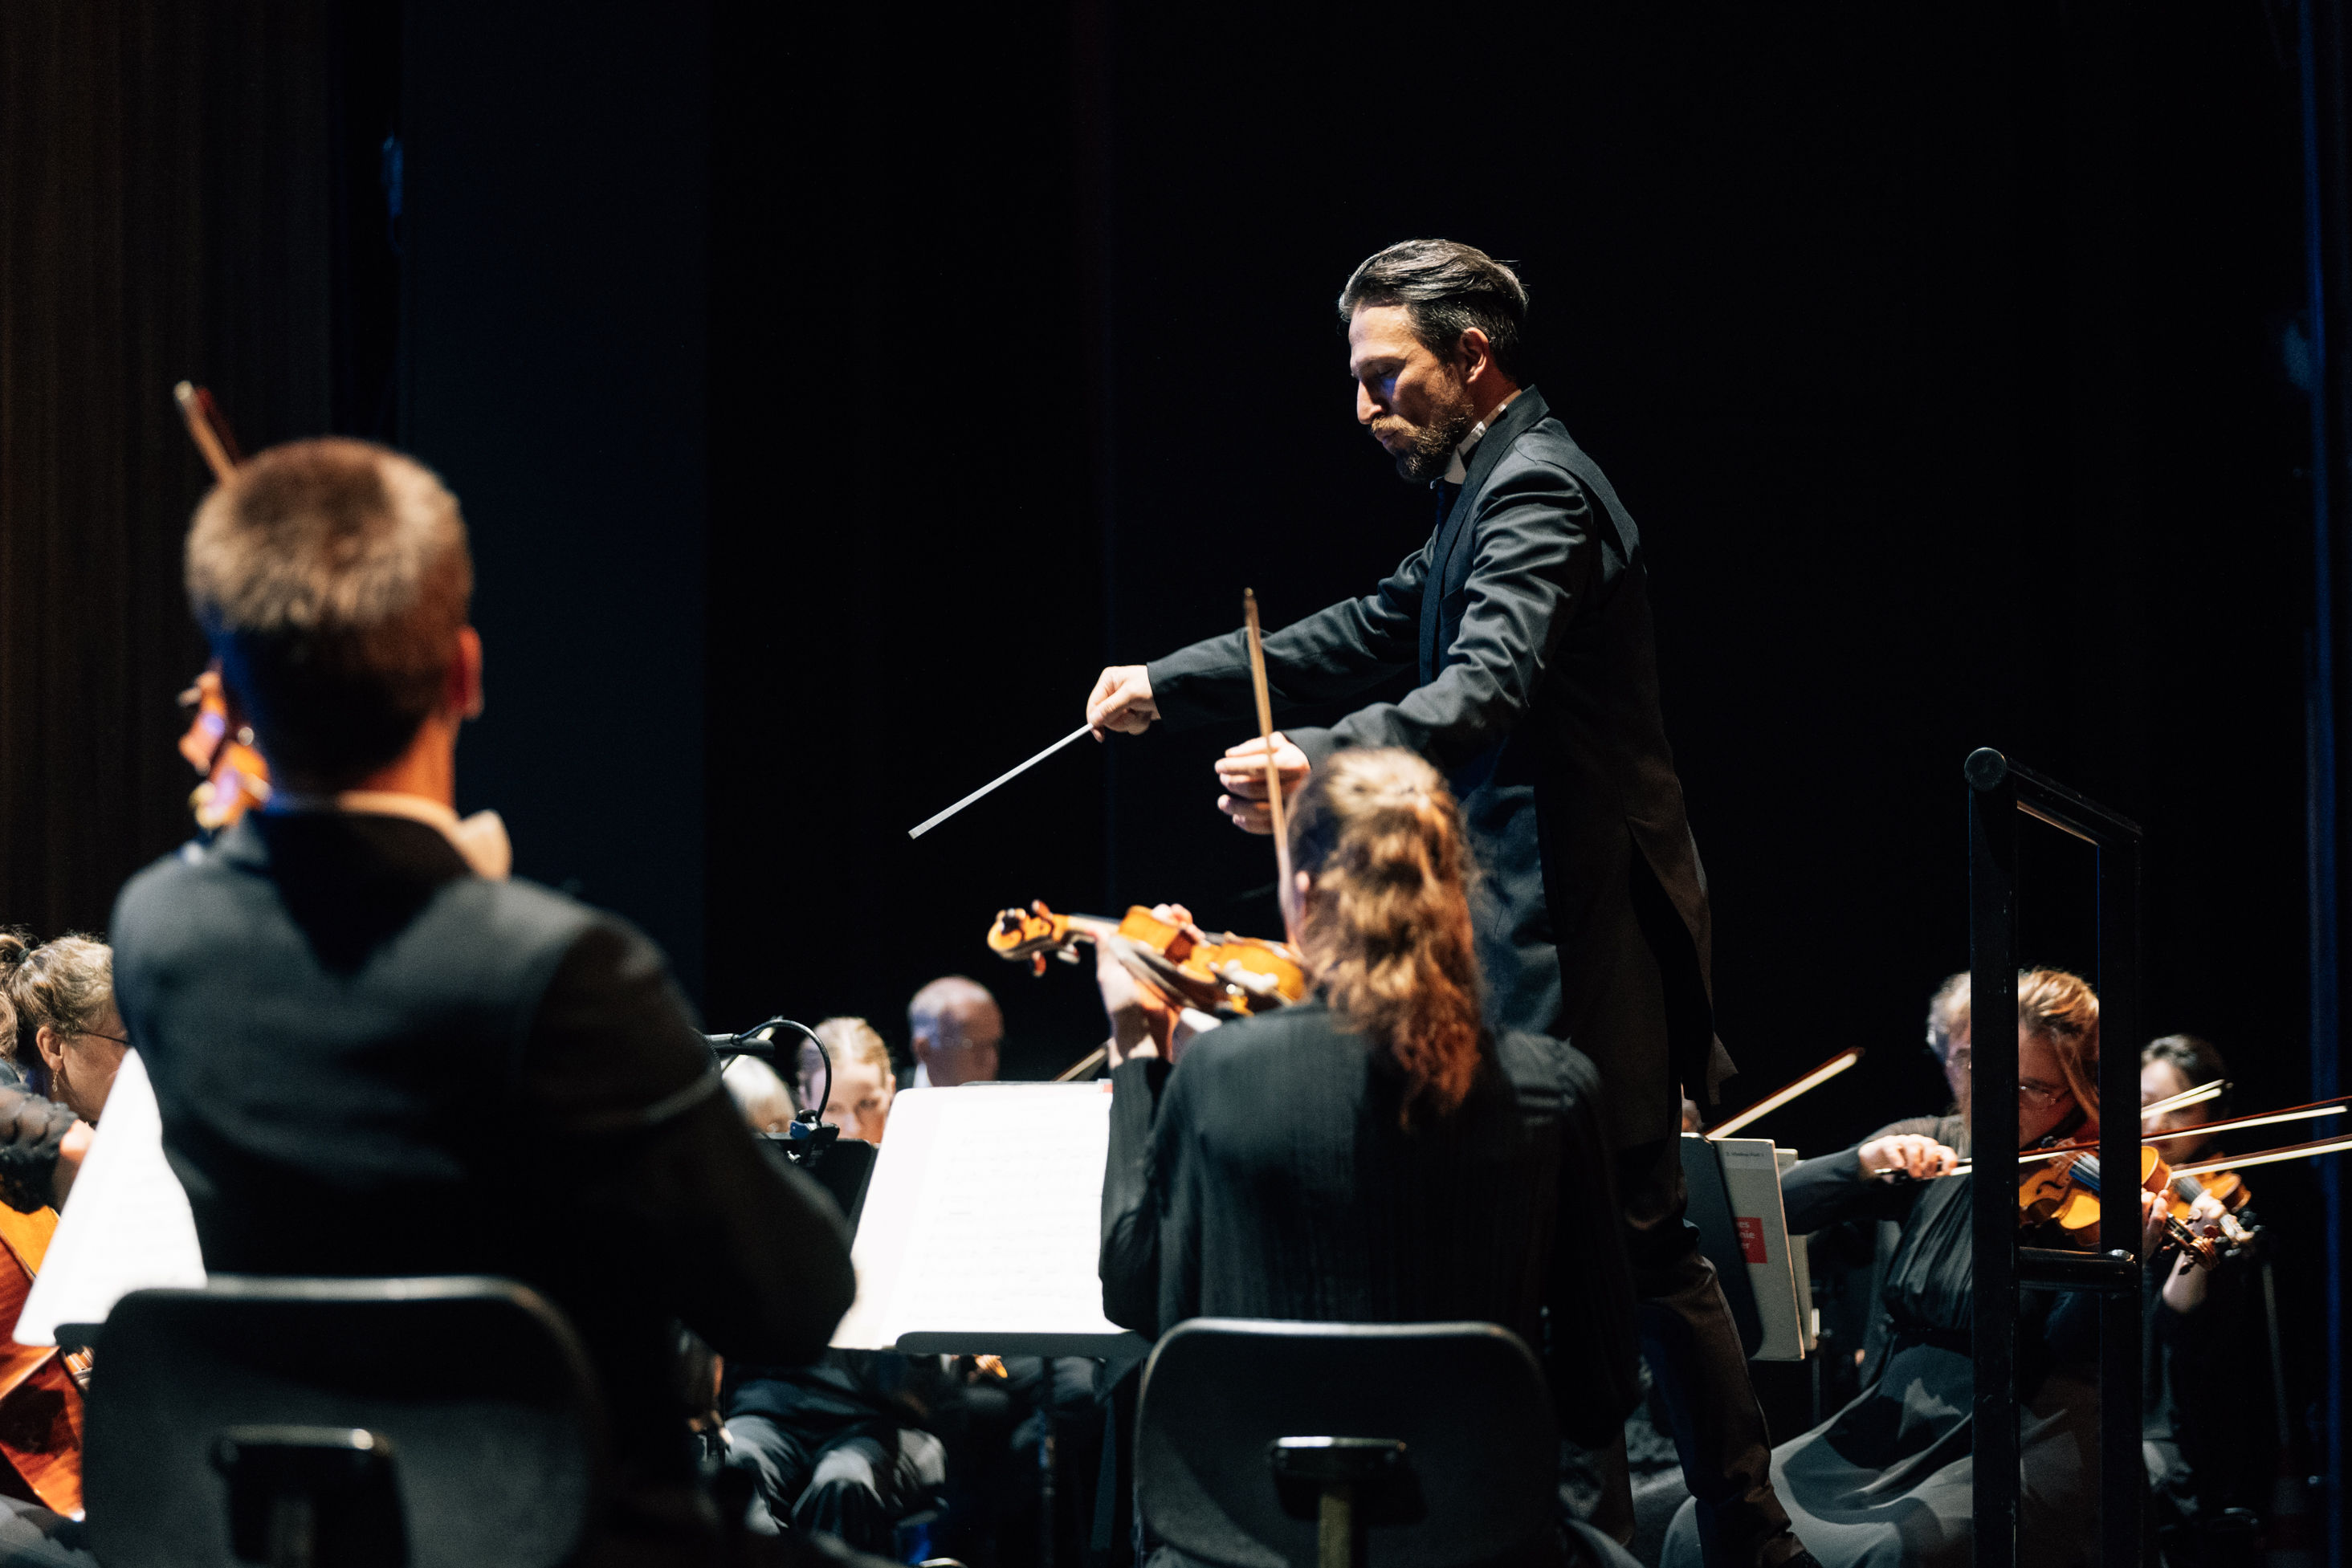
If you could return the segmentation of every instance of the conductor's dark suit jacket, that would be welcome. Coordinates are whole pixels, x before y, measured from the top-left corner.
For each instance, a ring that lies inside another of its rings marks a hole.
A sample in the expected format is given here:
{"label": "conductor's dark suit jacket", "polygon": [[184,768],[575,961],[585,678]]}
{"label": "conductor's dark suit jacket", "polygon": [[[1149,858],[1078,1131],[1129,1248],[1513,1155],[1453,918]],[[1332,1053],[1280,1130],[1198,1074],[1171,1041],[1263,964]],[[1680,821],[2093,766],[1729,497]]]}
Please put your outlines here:
{"label": "conductor's dark suit jacket", "polygon": [[[1710,934],[1706,887],[1662,720],[1646,572],[1636,528],[1603,476],[1530,386],[1502,413],[1470,455],[1460,493],[1427,543],[1369,595],[1332,606],[1265,638],[1266,668],[1276,707],[1350,701],[1402,671],[1417,672],[1419,685],[1399,702],[1368,705],[1331,727],[1285,730],[1318,765],[1343,747],[1406,747],[1440,768],[1462,803],[1484,883],[1472,900],[1491,1026],[1570,1038],[1600,1067],[1619,1145],[1667,1137],[1679,1129],[1678,1082],[1704,1103],[1733,1069],[1714,1034],[1708,977]],[[1192,645],[1148,666],[1161,717],[1176,727],[1253,717],[1247,645],[1238,632]]]}
{"label": "conductor's dark suit jacket", "polygon": [[673,1320],[682,1320],[729,1357],[803,1363],[818,1355],[854,1291],[840,1217],[814,1184],[766,1154],[741,1122],[658,949],[626,924],[536,884],[477,878],[437,829],[403,817],[306,813],[251,816],[201,855],[162,860],[130,882],[112,915],[120,1010],[157,1091],[168,1157],[189,1195],[208,1270],[337,1277],[485,1272],[536,1286],[570,1314],[604,1377],[624,1475],[660,1482],[688,1462]]}
{"label": "conductor's dark suit jacket", "polygon": [[1360,1322],[1490,1321],[1517,1332],[1545,1363],[1563,1431],[1590,1447],[1611,1441],[1639,1395],[1634,1294],[1616,1219],[1608,1136],[1597,1111],[1598,1083],[1591,1062],[1558,1041],[1517,1033],[1492,1040],[1466,1102],[1451,1116],[1409,1131],[1399,1124],[1404,1082],[1384,1051],[1341,1028],[1319,999],[1224,1026],[1198,1038],[1174,1069],[1157,1060],[1129,1061],[1116,1071],[1099,1265],[1107,1316],[1148,1336],[1199,1315]]}

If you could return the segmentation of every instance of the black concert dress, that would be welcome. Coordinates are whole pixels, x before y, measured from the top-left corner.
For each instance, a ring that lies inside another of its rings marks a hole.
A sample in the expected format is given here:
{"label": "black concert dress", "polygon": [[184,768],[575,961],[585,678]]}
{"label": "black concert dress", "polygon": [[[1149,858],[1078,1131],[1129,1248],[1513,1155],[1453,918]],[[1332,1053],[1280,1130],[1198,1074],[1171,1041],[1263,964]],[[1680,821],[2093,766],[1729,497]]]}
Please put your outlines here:
{"label": "black concert dress", "polygon": [[[1772,1480],[1801,1542],[1828,1568],[1968,1568],[1972,1555],[1972,1261],[1970,1181],[1965,1176],[1900,1186],[1862,1176],[1854,1148],[1795,1165],[1781,1180],[1789,1229],[1801,1235],[1863,1214],[1895,1220],[1903,1233],[1886,1270],[1860,1396],[1822,1425],[1772,1450]],[[2045,1568],[2091,1564],[2096,1556],[2096,1318],[2089,1296],[2029,1291],[2021,1294],[2019,1336],[2021,1475],[2020,1563]],[[1668,1533],[1664,1568],[1695,1568],[1700,1559],[1692,1510],[1687,1504]],[[1959,1117],[1899,1121],[1871,1136],[1917,1133],[1966,1151]]]}

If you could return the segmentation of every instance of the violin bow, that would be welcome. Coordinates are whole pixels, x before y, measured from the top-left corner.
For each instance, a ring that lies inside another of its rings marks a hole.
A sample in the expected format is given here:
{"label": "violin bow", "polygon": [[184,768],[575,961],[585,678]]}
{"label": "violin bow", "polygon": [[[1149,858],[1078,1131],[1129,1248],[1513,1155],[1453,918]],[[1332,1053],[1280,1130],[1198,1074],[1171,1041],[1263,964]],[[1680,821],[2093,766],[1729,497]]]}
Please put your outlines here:
{"label": "violin bow", "polygon": [[[2145,1145],[2187,1136],[2202,1136],[2220,1132],[2337,1115],[2352,1107],[2352,1095],[2346,1095],[2274,1112],[2252,1113],[2165,1133],[2145,1134],[2137,1141]],[[2020,1166],[2070,1154],[2095,1155],[2099,1145],[2094,1142],[2081,1142],[2019,1152],[2015,1161]],[[2251,1163],[2268,1163],[2268,1158],[2235,1156],[2219,1163],[2202,1162],[2195,1168],[2200,1171]],[[1972,1161],[1961,1163],[1947,1175],[1967,1174],[1974,1166]],[[2342,1140],[2316,1140],[2316,1144],[2352,1145],[2352,1138]],[[2312,1145],[2295,1145],[2310,1152],[2324,1152]],[[2288,1157],[2274,1151],[2269,1158]]]}
{"label": "violin bow", "polygon": [[2223,1169],[2236,1169],[2285,1161],[2352,1149],[2352,1135],[2344,1135],[2242,1155],[2221,1156],[2173,1167],[2175,1176],[2195,1176]]}
{"label": "violin bow", "polygon": [[174,386],[173,394],[193,440],[218,482],[226,483],[243,460],[236,441],[209,391],[184,379]]}
{"label": "violin bow", "polygon": [[1253,590],[1244,588],[1244,615],[1253,683],[1264,748],[1271,821],[1277,862],[1277,908],[1281,907],[1293,890],[1292,861],[1286,835],[1286,803],[1272,739],[1273,730],[1269,686],[1266,674],[1258,608]]}
{"label": "violin bow", "polygon": [[1796,1080],[1763,1098],[1706,1132],[1704,1136],[1711,1141],[1730,1136],[1755,1121],[1850,1069],[1863,1057],[1864,1048],[1856,1045],[1836,1054]]}
{"label": "violin bow", "polygon": [[2231,1086],[2227,1080],[2216,1080],[2140,1106],[2140,1114],[2143,1119],[2176,1109],[2217,1099]]}

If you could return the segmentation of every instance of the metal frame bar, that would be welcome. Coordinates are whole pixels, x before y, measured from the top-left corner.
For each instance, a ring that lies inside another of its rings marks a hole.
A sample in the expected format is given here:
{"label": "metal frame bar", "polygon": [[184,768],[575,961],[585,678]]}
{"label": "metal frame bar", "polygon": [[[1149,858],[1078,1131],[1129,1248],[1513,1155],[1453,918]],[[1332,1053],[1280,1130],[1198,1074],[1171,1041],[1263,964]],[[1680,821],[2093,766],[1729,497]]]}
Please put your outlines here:
{"label": "metal frame bar", "polygon": [[[2108,1183],[2127,1222],[2103,1229],[2104,1257],[2045,1256],[2018,1247],[2015,1172],[2006,1161],[1979,1160],[1972,1176],[1974,1417],[1974,1561],[1978,1568],[2015,1568],[2021,1492],[2016,1335],[2020,1287],[2094,1291],[2100,1294],[2100,1561],[2108,1568],[2138,1568],[2145,1481],[2141,1459],[2140,1313],[2137,1207],[2121,1203],[2137,1180]],[[2019,1039],[2016,1018],[2017,817],[2022,813],[2094,845],[2098,854],[2098,975],[2103,1041],[2098,1092],[2103,1107],[2137,1107],[2140,1002],[2140,828],[2086,797],[1983,748],[1969,756],[1971,1012],[1973,1147],[1990,1151],[2016,1147]],[[2100,1158],[2104,1171],[2137,1173],[2139,1152],[2137,1115],[2107,1115],[2101,1121]]]}

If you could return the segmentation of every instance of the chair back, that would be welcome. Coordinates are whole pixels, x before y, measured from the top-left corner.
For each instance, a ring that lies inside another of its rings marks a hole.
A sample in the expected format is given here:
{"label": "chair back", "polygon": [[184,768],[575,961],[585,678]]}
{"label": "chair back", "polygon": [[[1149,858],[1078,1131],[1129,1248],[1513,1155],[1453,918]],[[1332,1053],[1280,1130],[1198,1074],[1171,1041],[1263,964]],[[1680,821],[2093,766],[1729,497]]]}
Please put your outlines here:
{"label": "chair back", "polygon": [[1139,1396],[1136,1459],[1139,1507],[1147,1531],[1183,1552],[1228,1568],[1288,1568],[1318,1560],[1316,1511],[1277,1472],[1283,1438],[1318,1437],[1402,1441],[1402,1458],[1360,1495],[1369,1563],[1446,1568],[1505,1560],[1550,1541],[1558,1508],[1558,1425],[1545,1380],[1528,1347],[1509,1331],[1488,1323],[1347,1324],[1200,1318],[1182,1323],[1160,1339],[1147,1364]]}
{"label": "chair back", "polygon": [[287,1521],[319,1568],[385,1563],[427,1568],[550,1568],[570,1556],[580,1540],[605,1460],[605,1422],[596,1378],[570,1324],[542,1296],[513,1281],[475,1277],[358,1280],[215,1276],[203,1290],[147,1290],[122,1298],[97,1335],[85,1445],[85,1493],[92,1551],[111,1568],[229,1568],[240,1562],[288,1560]]}

